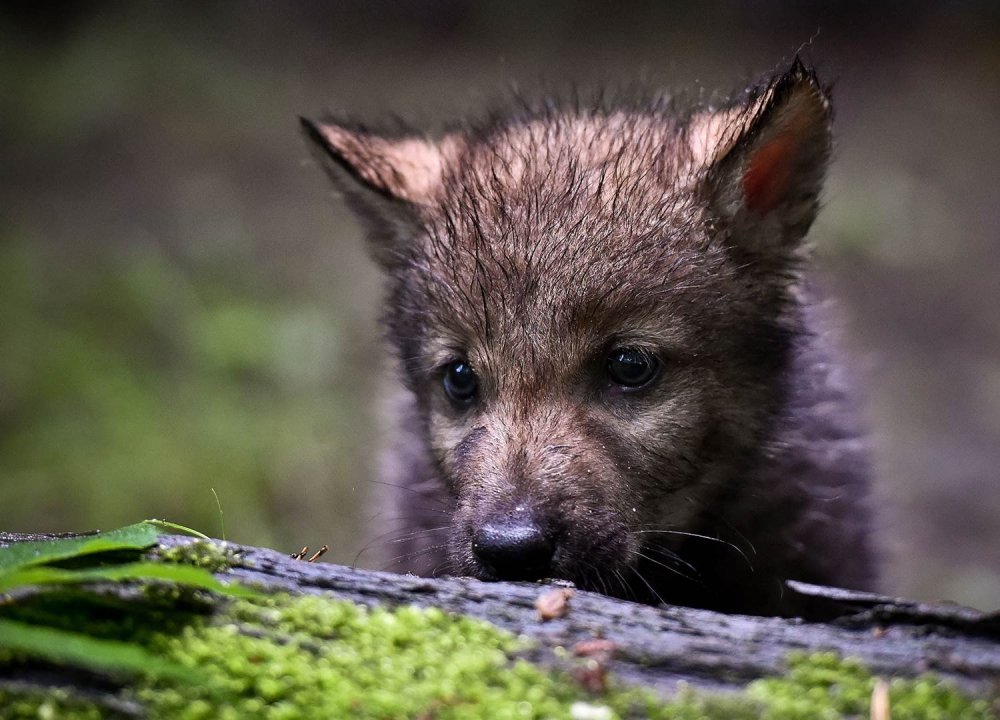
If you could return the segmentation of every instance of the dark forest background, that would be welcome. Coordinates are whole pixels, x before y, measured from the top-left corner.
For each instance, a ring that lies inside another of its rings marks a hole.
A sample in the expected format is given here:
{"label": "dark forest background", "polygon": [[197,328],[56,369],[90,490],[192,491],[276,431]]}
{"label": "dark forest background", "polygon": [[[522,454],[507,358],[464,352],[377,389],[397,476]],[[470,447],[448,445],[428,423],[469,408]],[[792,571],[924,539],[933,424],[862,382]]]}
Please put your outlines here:
{"label": "dark forest background", "polygon": [[331,192],[299,136],[297,115],[337,109],[377,123],[392,113],[426,127],[479,110],[517,88],[617,85],[636,82],[705,94],[734,90],[787,62],[800,47],[834,85],[837,149],[821,217],[812,233],[820,273],[840,300],[850,362],[860,379],[876,447],[878,516],[886,553],[885,591],[927,598],[948,598],[989,610],[1000,607],[1000,146],[1000,5],[990,3],[574,2],[369,0],[354,2],[6,2],[0,6],[0,529],[46,531],[110,528],[155,515],[221,535],[218,494],[229,539],[292,550],[328,542],[334,561],[370,565],[365,545],[384,520],[372,509],[384,356],[376,332],[379,280],[364,254],[358,226]]}

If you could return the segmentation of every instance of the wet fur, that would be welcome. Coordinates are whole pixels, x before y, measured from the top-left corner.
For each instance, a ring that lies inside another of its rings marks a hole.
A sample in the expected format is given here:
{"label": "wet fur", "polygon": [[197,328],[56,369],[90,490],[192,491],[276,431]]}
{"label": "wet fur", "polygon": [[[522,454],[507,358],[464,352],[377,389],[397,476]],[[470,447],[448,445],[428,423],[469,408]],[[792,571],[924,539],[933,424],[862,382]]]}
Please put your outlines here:
{"label": "wet fur", "polygon": [[[829,102],[811,71],[799,64],[722,108],[678,112],[667,102],[523,106],[479,124],[455,127],[434,141],[417,134],[383,135],[346,122],[306,123],[332,178],[370,227],[373,254],[385,271],[387,290],[384,321],[401,385],[393,405],[397,440],[385,464],[387,549],[392,568],[428,575],[458,574],[495,579],[472,551],[472,532],[486,520],[526,506],[559,543],[552,574],[600,592],[648,602],[670,602],[731,611],[790,614],[797,609],[782,596],[785,578],[866,589],[875,581],[866,504],[868,464],[842,372],[830,349],[824,311],[803,278],[801,240],[814,216],[829,150]],[[606,378],[607,352],[621,346],[647,348],[663,359],[662,376],[646,391],[626,392]],[[440,388],[445,365],[464,357],[481,377],[481,402],[471,409],[456,408]]]}

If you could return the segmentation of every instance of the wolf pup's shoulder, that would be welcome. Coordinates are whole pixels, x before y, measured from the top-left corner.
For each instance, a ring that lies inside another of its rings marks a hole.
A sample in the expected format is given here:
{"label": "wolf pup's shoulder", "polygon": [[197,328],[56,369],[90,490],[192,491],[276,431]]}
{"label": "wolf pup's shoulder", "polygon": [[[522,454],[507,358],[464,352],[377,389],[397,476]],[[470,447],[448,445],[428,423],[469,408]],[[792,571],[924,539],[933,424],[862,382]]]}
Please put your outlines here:
{"label": "wolf pup's shoulder", "polygon": [[794,613],[782,594],[785,579],[867,588],[874,580],[867,495],[868,465],[843,376],[827,344],[821,313],[804,279],[802,243],[815,217],[831,147],[831,99],[812,71],[798,62],[723,107],[676,111],[666,102],[563,106],[547,102],[431,137],[415,132],[384,134],[344,121],[303,122],[336,186],[367,223],[372,254],[386,275],[385,327],[400,379],[395,450],[385,464],[387,485],[395,489],[386,517],[401,542],[388,544],[400,570],[495,579],[564,578],[583,588],[627,598],[756,613]]}

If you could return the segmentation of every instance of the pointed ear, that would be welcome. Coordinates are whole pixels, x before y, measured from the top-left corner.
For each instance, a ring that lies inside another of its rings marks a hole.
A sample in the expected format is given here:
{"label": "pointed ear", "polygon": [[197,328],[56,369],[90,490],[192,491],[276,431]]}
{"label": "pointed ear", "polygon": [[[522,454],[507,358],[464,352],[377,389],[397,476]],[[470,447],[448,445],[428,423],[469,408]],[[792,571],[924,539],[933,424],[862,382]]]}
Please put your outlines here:
{"label": "pointed ear", "polygon": [[805,234],[817,214],[818,199],[831,149],[831,108],[827,92],[819,83],[814,73],[797,59],[788,71],[775,78],[744,105],[695,116],[688,127],[688,137],[695,163],[701,163],[700,188],[715,214],[728,229],[733,243],[755,252],[792,249]]}
{"label": "pointed ear", "polygon": [[433,204],[442,186],[448,160],[455,148],[452,139],[438,142],[416,135],[393,138],[377,134],[362,128],[332,121],[317,122],[304,118],[300,118],[306,136],[336,188],[343,193],[354,211],[366,222],[372,235],[372,249],[377,261],[388,266],[397,254],[398,246],[412,231],[417,222],[419,207]]}

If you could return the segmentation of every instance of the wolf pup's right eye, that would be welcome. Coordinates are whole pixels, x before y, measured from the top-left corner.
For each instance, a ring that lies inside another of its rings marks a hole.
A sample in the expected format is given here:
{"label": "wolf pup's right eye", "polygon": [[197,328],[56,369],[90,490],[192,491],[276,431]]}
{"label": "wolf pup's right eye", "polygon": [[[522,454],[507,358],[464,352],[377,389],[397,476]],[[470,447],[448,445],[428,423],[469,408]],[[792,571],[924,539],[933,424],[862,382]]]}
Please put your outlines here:
{"label": "wolf pup's right eye", "polygon": [[474,400],[478,392],[479,379],[472,367],[465,360],[459,360],[451,363],[446,367],[443,382],[444,391],[452,401],[460,405],[468,405]]}
{"label": "wolf pup's right eye", "polygon": [[628,390],[634,390],[648,385],[656,376],[660,367],[660,361],[656,356],[647,350],[636,348],[622,348],[612,351],[608,358],[607,369],[608,374],[613,382]]}

